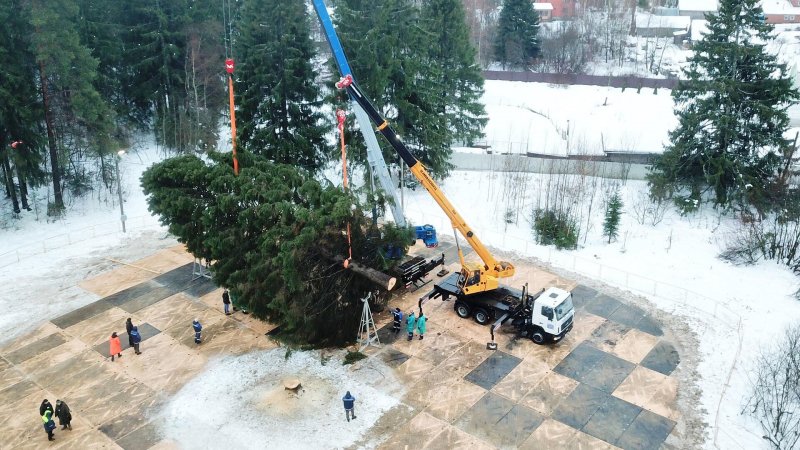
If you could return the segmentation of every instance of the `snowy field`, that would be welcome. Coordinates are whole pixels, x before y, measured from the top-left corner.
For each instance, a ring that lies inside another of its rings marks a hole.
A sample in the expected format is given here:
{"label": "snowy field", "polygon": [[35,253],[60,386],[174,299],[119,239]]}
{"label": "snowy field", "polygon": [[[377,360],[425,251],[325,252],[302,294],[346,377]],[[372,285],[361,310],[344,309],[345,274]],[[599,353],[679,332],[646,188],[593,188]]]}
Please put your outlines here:
{"label": "snowy field", "polygon": [[635,88],[623,90],[606,87],[586,86],[558,86],[541,83],[533,83],[498,81],[486,81],[484,99],[490,120],[485,130],[486,137],[485,142],[496,153],[522,153],[531,152],[562,156],[580,154],[603,154],[603,150],[634,151],[660,153],[668,138],[668,131],[677,125],[669,90],[661,90],[655,95],[653,89],[643,89],[638,95]]}
{"label": "snowy field", "polygon": [[[579,250],[563,252],[533,244],[527,219],[541,189],[542,176],[484,172],[455,172],[441,187],[485,244],[551,263],[556,268],[644,294],[659,308],[682,316],[698,335],[700,345],[697,384],[703,391],[701,403],[709,427],[718,422],[720,431],[710,428],[705,448],[721,448],[766,449],[758,424],[739,414],[747,395],[748,377],[757,351],[779,337],[787,324],[800,320],[800,303],[790,297],[798,286],[798,278],[780,266],[767,262],[751,267],[735,267],[716,258],[734,221],[708,208],[684,218],[669,209],[660,225],[638,224],[632,211],[647,190],[644,183],[630,181],[619,187],[625,204],[619,241],[609,245],[601,235],[602,209],[599,196]],[[0,217],[0,280],[7,289],[0,302],[0,343],[6,342],[46,321],[95,299],[75,286],[77,282],[111,266],[113,260],[132,261],[174,243],[152,217],[147,219],[146,204],[137,179],[146,166],[164,157],[152,144],[142,143],[121,161],[129,228],[127,235],[117,232],[119,211],[114,195],[106,194],[76,201],[66,218],[48,223],[42,214],[24,213],[22,220]],[[485,101],[492,116],[486,133],[501,139],[500,130],[519,132],[532,142],[530,127],[546,129],[525,107],[550,118],[556,139],[570,119],[570,136],[603,134],[605,143],[630,141],[659,145],[675,122],[668,93],[606,91],[602,88],[564,87],[494,81],[487,83]],[[227,437],[241,432],[254,438],[282,432],[287,422],[261,423],[261,427],[248,421],[245,410],[268,400],[268,391],[244,395],[234,380],[250,383],[281,377],[272,366],[284,364],[283,354],[268,353],[214,360],[206,372],[185,386],[164,411],[164,428],[173,440],[190,448],[215,430]],[[444,215],[426,193],[419,190],[405,193],[407,213],[413,224],[433,223],[441,234],[451,235]],[[284,363],[301,365],[321,377],[320,382],[346,387],[352,380],[337,367],[319,366],[319,358],[297,354]],[[320,399],[320,427],[305,434],[306,442],[324,442],[332,431],[323,424],[330,413],[325,399]],[[364,415],[363,427],[393,405],[393,392],[379,388],[387,397]],[[506,224],[503,217],[510,206],[520,211],[515,223]],[[513,205],[508,204],[509,185],[522,186]],[[180,419],[209,425],[207,434],[202,426],[181,428]],[[224,416],[214,423],[206,413],[193,410],[204,409]],[[651,280],[640,287],[631,280]],[[605,184],[596,189],[601,197]]]}

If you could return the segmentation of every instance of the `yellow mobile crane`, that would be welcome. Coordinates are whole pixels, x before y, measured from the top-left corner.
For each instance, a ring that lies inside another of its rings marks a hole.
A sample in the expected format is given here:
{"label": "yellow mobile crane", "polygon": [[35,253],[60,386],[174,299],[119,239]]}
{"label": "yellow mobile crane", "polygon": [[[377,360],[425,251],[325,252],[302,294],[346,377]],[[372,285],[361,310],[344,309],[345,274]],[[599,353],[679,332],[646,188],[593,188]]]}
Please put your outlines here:
{"label": "yellow mobile crane", "polygon": [[[440,297],[445,301],[451,296],[457,298],[453,308],[460,317],[465,318],[472,315],[479,324],[486,324],[494,318],[495,322],[491,329],[493,341],[495,329],[510,320],[520,334],[529,337],[538,344],[561,340],[573,327],[574,310],[571,293],[552,287],[533,295],[527,293],[527,284],[522,291],[499,285],[499,279],[513,276],[515,272],[514,266],[508,262],[496,260],[457,211],[434,181],[422,163],[414,157],[392,128],[360,90],[349,73],[335,85],[340,89],[346,89],[351,98],[357,102],[407,165],[412,173],[448,216],[454,228],[458,230],[481,259],[482,263],[466,262],[459,246],[458,253],[462,269],[434,286],[433,291],[427,295],[428,299]],[[486,346],[493,349],[497,346],[492,342]]]}
{"label": "yellow mobile crane", "polygon": [[464,295],[469,295],[497,289],[499,285],[498,278],[504,278],[513,276],[515,272],[514,266],[508,262],[496,260],[453,206],[432,178],[422,163],[413,156],[388,123],[378,112],[357,86],[351,76],[347,75],[335,85],[340,89],[346,89],[376,125],[378,130],[389,142],[405,162],[411,172],[429,193],[450,219],[453,227],[459,231],[482,260],[483,264],[465,261],[461,249],[457,249],[462,268],[460,276],[460,288]]}

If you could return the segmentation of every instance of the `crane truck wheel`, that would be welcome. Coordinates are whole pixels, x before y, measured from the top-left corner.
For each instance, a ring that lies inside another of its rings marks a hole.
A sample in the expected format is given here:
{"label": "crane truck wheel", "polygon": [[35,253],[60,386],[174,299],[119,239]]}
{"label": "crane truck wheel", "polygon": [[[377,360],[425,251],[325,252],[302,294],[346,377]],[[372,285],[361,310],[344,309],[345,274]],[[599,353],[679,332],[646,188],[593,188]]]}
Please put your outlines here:
{"label": "crane truck wheel", "polygon": [[545,336],[543,332],[538,330],[532,333],[530,337],[533,342],[539,345],[543,345],[545,342]]}
{"label": "crane truck wheel", "polygon": [[483,325],[487,324],[489,321],[489,316],[486,310],[480,308],[475,311],[475,312],[474,316],[475,320],[478,324]]}
{"label": "crane truck wheel", "polygon": [[470,315],[471,311],[469,307],[465,304],[460,302],[455,304],[455,310],[458,316],[462,318],[468,318]]}

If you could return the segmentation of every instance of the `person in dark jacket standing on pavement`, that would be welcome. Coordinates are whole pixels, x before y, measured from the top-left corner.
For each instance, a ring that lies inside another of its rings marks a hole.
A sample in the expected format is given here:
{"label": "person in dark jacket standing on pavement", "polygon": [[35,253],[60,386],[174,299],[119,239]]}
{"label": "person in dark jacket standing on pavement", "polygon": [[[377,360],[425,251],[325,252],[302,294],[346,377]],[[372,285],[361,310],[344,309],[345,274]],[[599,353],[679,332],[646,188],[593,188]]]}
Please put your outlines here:
{"label": "person in dark jacket standing on pavement", "polygon": [[230,315],[230,311],[229,311],[231,303],[230,296],[228,289],[225,289],[223,292],[222,297],[224,309],[224,313],[227,315]]}
{"label": "person in dark jacket standing on pavement", "polygon": [[393,319],[393,324],[392,328],[396,334],[400,331],[403,315],[399,307],[392,311]]}
{"label": "person in dark jacket standing on pavement", "polygon": [[59,399],[56,403],[55,415],[59,420],[62,430],[67,429],[72,430],[70,422],[72,418],[70,410],[66,403]]}
{"label": "person in dark jacket standing on pavement", "polygon": [[356,399],[348,390],[343,398],[342,398],[347,420],[350,421],[351,417],[355,419],[356,417],[354,413],[354,404]]}
{"label": "person in dark jacket standing on pavement", "polygon": [[44,399],[41,404],[39,409],[39,413],[41,417],[42,416],[46,413],[44,412],[49,410],[52,414],[54,410],[51,403],[46,399]]}
{"label": "person in dark jacket standing on pavement", "polygon": [[42,416],[43,426],[48,436],[48,440],[51,441],[55,440],[53,435],[53,431],[56,427],[56,425],[52,418],[52,414],[53,414],[51,410],[47,410]]}
{"label": "person in dark jacket standing on pavement", "polygon": [[194,342],[197,344],[201,344],[201,336],[202,326],[199,321],[198,319],[194,319],[192,324],[195,334]]}
{"label": "person in dark jacket standing on pavement", "polygon": [[132,319],[131,318],[127,318],[126,325],[126,330],[129,340],[129,347],[133,347],[134,344],[131,332],[134,327],[132,323]]}
{"label": "person in dark jacket standing on pavement", "polygon": [[131,331],[130,333],[132,345],[136,355],[140,355],[141,354],[140,350],[141,336],[139,332],[138,331],[138,327],[134,326]]}

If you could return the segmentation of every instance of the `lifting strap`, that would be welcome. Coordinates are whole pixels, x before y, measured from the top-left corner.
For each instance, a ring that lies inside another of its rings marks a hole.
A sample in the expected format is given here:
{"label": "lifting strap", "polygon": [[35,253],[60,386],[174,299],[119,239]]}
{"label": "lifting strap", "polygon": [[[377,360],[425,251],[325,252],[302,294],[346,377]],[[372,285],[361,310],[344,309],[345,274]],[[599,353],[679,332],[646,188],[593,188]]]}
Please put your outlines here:
{"label": "lifting strap", "polygon": [[[346,111],[337,108],[336,115],[338,123],[338,128],[340,136],[340,141],[342,157],[343,175],[343,188],[346,193],[348,190],[348,180],[346,158],[346,150],[344,130],[344,125],[346,118]],[[349,267],[349,263],[352,259],[351,232],[350,222],[348,220],[347,227],[348,257],[343,263],[345,268]]]}

